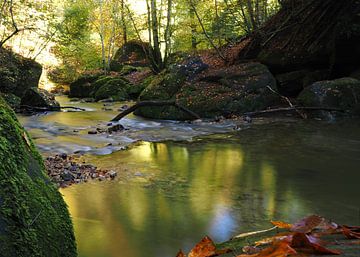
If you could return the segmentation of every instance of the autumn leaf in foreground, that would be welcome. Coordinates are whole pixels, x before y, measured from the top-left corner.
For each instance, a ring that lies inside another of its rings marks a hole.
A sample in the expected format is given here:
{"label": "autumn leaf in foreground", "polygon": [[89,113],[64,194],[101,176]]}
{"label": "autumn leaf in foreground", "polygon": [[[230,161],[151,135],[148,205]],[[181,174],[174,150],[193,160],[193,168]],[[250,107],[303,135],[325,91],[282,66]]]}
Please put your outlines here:
{"label": "autumn leaf in foreground", "polygon": [[[213,241],[207,236],[206,236],[192,249],[188,255],[188,257],[208,257],[219,256],[219,255],[227,253],[231,251],[230,249],[218,250],[217,250],[215,245]],[[178,257],[185,257],[185,255],[180,251],[177,256]]]}
{"label": "autumn leaf in foreground", "polygon": [[288,242],[284,241],[280,241],[276,242],[271,246],[264,249],[258,253],[257,254],[249,255],[240,255],[236,257],[284,257],[292,255],[297,253],[289,244]]}
{"label": "autumn leaf in foreground", "polygon": [[317,243],[313,242],[310,241],[310,237],[304,233],[296,233],[292,236],[291,247],[297,250],[302,252],[314,254],[329,255],[338,255],[342,253],[338,252],[340,251],[328,249]]}
{"label": "autumn leaf in foreground", "polygon": [[324,222],[326,220],[322,217],[317,215],[312,215],[304,218],[292,225],[292,226],[290,230],[294,232],[307,233],[311,232],[312,231]]}

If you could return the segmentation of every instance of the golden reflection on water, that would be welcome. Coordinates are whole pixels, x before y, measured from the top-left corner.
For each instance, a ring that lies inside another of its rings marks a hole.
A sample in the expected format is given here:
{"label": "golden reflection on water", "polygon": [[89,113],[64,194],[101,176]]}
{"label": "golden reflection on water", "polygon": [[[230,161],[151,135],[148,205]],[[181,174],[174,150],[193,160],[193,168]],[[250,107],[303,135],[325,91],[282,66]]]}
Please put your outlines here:
{"label": "golden reflection on water", "polygon": [[[301,155],[290,160],[285,156],[286,150],[273,159],[268,158],[268,149],[263,149],[262,145],[255,146],[229,143],[167,143],[141,143],[127,151],[118,152],[103,156],[86,156],[87,160],[102,168],[115,169],[119,172],[120,180],[108,182],[92,182],[88,184],[78,185],[62,190],[74,219],[76,234],[79,246],[79,256],[137,257],[174,256],[179,248],[187,249],[207,233],[218,241],[225,240],[237,233],[256,229],[269,227],[269,220],[280,219],[291,221],[304,215],[323,210],[328,200],[327,195],[323,195],[319,198],[313,198],[317,191],[311,182],[315,179],[297,175],[301,169],[296,164],[307,163]],[[316,160],[309,155],[309,161],[316,166]],[[319,175],[328,172],[328,168],[324,168]],[[331,196],[332,201],[337,196]]]}

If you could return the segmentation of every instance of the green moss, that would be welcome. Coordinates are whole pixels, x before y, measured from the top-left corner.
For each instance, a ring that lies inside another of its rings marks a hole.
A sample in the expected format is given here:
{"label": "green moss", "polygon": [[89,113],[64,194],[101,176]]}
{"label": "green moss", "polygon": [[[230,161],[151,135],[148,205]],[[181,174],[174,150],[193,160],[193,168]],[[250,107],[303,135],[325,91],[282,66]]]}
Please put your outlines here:
{"label": "green moss", "polygon": [[349,111],[354,114],[360,114],[360,101],[359,103],[360,95],[360,81],[352,78],[342,78],[338,79],[329,81],[320,81],[313,84],[305,89],[298,97],[298,101],[305,106],[316,107],[333,108],[337,108]]}
{"label": "green moss", "polygon": [[16,96],[16,95],[9,93],[10,94],[0,93],[0,97],[4,97],[3,98],[6,102],[11,108],[15,109],[19,108],[21,102],[21,98]]}
{"label": "green moss", "polygon": [[125,100],[129,98],[129,96],[127,92],[129,87],[129,85],[124,79],[120,78],[114,78],[109,80],[97,90],[94,96],[96,101],[102,100],[103,99],[112,98],[117,101],[120,101]]}
{"label": "green moss", "polygon": [[[143,90],[139,97],[139,101],[150,100],[167,100],[174,99],[176,95],[180,90],[186,80],[186,76],[180,73],[164,71],[148,80],[149,85]],[[176,108],[172,107],[146,107],[140,108],[134,114],[141,115],[147,117],[162,119],[179,119],[179,115],[182,116]]]}
{"label": "green moss", "polygon": [[45,172],[41,157],[35,148],[28,135],[19,124],[14,113],[10,110],[2,99],[0,99],[0,201],[0,247],[2,256],[77,256],[76,248],[72,225],[66,205],[57,189],[50,183]]}

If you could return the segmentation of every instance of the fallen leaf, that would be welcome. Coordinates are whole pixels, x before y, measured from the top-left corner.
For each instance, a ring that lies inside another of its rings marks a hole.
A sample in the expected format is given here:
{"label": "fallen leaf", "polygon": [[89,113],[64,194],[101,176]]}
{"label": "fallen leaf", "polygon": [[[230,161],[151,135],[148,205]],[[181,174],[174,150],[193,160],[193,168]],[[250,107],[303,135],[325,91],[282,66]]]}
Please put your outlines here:
{"label": "fallen leaf", "polygon": [[280,221],[271,221],[271,223],[275,226],[279,228],[286,229],[290,229],[292,228],[292,224],[287,223]]}
{"label": "fallen leaf", "polygon": [[320,254],[337,255],[341,254],[339,251],[335,250],[328,249],[319,244],[315,242],[311,242],[308,236],[304,233],[295,233],[292,237],[291,245],[290,246],[298,251],[314,254]]}
{"label": "fallen leaf", "polygon": [[308,233],[310,232],[319,226],[325,220],[323,217],[316,215],[312,215],[298,221],[292,225],[291,230],[291,231],[295,232],[304,233]]}
{"label": "fallen leaf", "polygon": [[297,252],[290,246],[288,242],[283,241],[280,241],[276,242],[271,246],[264,249],[258,253],[257,254],[249,255],[243,254],[236,257],[284,257],[296,254]]}
{"label": "fallen leaf", "polygon": [[192,249],[188,256],[189,257],[207,257],[216,256],[216,248],[214,242],[207,236],[206,236]]}

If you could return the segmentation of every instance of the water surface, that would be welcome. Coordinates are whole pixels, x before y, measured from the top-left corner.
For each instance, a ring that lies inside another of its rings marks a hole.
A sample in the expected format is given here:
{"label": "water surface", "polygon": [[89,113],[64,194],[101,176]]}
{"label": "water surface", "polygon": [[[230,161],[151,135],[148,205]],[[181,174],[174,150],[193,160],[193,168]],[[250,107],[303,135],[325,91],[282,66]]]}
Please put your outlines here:
{"label": "water surface", "polygon": [[[92,137],[84,132],[94,124],[106,122],[113,113],[101,111],[101,105],[89,104],[88,108],[94,108],[93,112],[77,113],[78,120],[64,120],[62,116],[74,115],[74,113],[58,113],[34,118],[23,118],[44,154],[57,149],[74,150],[81,145],[90,147],[83,158],[100,167],[119,171],[119,179],[109,182],[94,182],[74,186],[61,190],[68,205],[73,218],[80,257],[174,257],[180,247],[187,251],[206,234],[219,243],[238,233],[268,228],[270,220],[294,221],[308,214],[319,214],[341,223],[360,224],[360,171],[360,121],[340,121],[336,123],[313,121],[270,121],[241,126],[241,131],[233,131],[230,124],[203,124],[199,125],[161,121],[147,121],[132,116],[125,121],[136,133],[131,131],[109,138],[103,135]],[[132,142],[149,139],[128,145],[129,149],[124,151],[110,151],[108,155],[101,151],[108,140],[112,140],[113,145],[121,145],[130,138]],[[84,129],[80,135],[69,133],[75,128]],[[55,133],[48,130],[55,127]]]}

